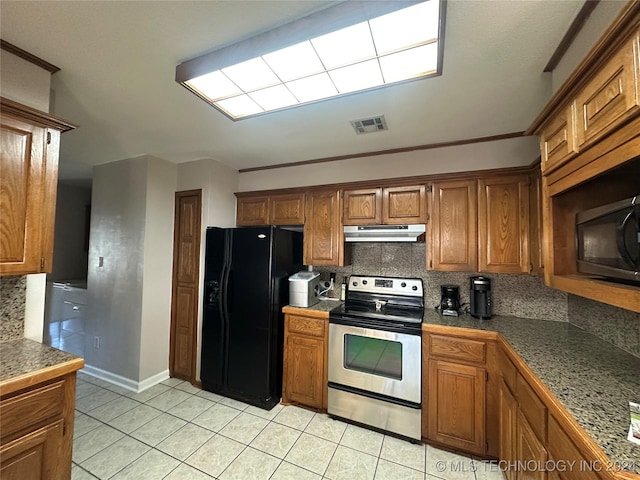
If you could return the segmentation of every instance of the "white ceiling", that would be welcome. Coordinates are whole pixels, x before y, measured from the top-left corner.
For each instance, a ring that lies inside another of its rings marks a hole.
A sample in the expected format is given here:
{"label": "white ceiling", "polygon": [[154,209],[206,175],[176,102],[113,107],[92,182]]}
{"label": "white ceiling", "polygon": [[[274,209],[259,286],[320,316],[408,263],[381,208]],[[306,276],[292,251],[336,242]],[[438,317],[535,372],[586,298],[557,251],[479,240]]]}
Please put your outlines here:
{"label": "white ceiling", "polygon": [[[73,170],[79,164],[93,165],[148,154],[176,162],[212,158],[237,169],[502,134],[526,129],[551,95],[551,78],[542,71],[584,1],[580,0],[449,0],[447,7],[443,76],[417,81],[234,122],[200,100],[174,81],[175,67],[184,60],[246,38],[335,3],[318,1],[12,1],[3,0],[0,5],[1,38],[61,68],[52,78],[53,113],[79,125],[78,129],[63,135],[61,149],[61,177],[82,176],[86,170]],[[390,130],[374,134],[356,135],[348,121],[384,114]]]}

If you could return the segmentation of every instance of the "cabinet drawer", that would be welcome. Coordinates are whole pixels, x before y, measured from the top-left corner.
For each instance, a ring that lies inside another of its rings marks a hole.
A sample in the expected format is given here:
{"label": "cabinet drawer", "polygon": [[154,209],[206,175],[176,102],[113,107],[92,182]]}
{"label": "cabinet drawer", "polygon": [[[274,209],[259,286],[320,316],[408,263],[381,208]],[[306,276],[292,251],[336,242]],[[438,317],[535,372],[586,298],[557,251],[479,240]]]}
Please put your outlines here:
{"label": "cabinet drawer", "polygon": [[561,165],[567,161],[576,150],[574,134],[574,129],[573,106],[569,106],[563,112],[559,113],[551,123],[543,129],[540,136],[541,156],[541,169],[543,173],[553,169]]}
{"label": "cabinet drawer", "polygon": [[556,460],[566,462],[570,464],[575,461],[575,465],[573,469],[568,469],[560,473],[560,477],[565,480],[600,480],[600,476],[586,468],[580,468],[581,464],[583,466],[589,465],[578,449],[552,415],[549,415],[549,431],[547,448]]}
{"label": "cabinet drawer", "polygon": [[3,439],[13,434],[30,426],[35,425],[44,420],[61,416],[63,412],[64,400],[64,381],[59,381],[5,400],[0,403],[1,435]]}
{"label": "cabinet drawer", "polygon": [[638,65],[638,48],[640,34],[636,33],[631,40],[624,45],[580,92],[575,100],[576,118],[576,133],[577,145],[580,149],[585,145],[596,140],[631,116],[638,109],[640,93]]}
{"label": "cabinet drawer", "polygon": [[528,421],[532,429],[540,441],[544,443],[546,439],[547,421],[547,408],[539,398],[524,378],[518,373],[516,383],[517,399],[521,410]]}
{"label": "cabinet drawer", "polygon": [[320,337],[324,336],[325,324],[324,320],[310,318],[297,316],[287,316],[287,331],[291,333],[297,333],[312,336],[316,336]]}
{"label": "cabinet drawer", "polygon": [[430,335],[430,342],[429,351],[431,355],[484,364],[486,353],[486,343],[478,341],[437,335]]}

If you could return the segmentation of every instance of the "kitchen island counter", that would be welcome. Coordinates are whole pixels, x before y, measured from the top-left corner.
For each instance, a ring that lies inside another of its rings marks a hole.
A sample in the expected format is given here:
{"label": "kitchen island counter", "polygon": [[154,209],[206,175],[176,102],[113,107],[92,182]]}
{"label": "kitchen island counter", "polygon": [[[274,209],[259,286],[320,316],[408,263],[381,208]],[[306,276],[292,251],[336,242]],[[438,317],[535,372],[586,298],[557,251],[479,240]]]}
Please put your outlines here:
{"label": "kitchen island counter", "polygon": [[423,320],[423,330],[432,332],[442,326],[498,333],[506,343],[523,361],[616,465],[640,474],[640,445],[636,445],[627,440],[629,425],[629,401],[640,402],[640,359],[600,339],[569,323],[498,316],[488,320],[479,320],[469,316],[448,317],[430,309],[425,312]]}

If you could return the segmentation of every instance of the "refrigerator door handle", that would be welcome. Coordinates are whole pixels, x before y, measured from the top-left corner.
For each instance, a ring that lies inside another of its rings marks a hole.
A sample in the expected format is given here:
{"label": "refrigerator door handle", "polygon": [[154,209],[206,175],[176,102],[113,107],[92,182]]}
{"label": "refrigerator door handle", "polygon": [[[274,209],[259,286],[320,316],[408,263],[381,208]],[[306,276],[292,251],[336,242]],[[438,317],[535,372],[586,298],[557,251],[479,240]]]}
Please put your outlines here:
{"label": "refrigerator door handle", "polygon": [[232,313],[230,306],[233,303],[228,300],[233,297],[233,273],[230,268],[227,273],[226,283],[227,287],[226,297],[227,301],[225,307],[227,321],[229,320]]}

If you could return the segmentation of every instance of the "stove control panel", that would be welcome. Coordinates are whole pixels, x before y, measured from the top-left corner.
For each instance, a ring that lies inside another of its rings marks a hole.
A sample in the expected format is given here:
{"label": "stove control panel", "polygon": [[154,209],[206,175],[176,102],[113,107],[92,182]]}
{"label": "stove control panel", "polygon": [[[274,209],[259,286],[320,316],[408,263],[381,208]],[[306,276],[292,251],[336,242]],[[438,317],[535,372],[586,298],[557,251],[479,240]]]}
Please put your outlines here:
{"label": "stove control panel", "polygon": [[371,293],[382,293],[392,295],[401,295],[423,297],[423,286],[422,279],[418,278],[379,277],[352,275],[348,287],[349,291],[353,291]]}

